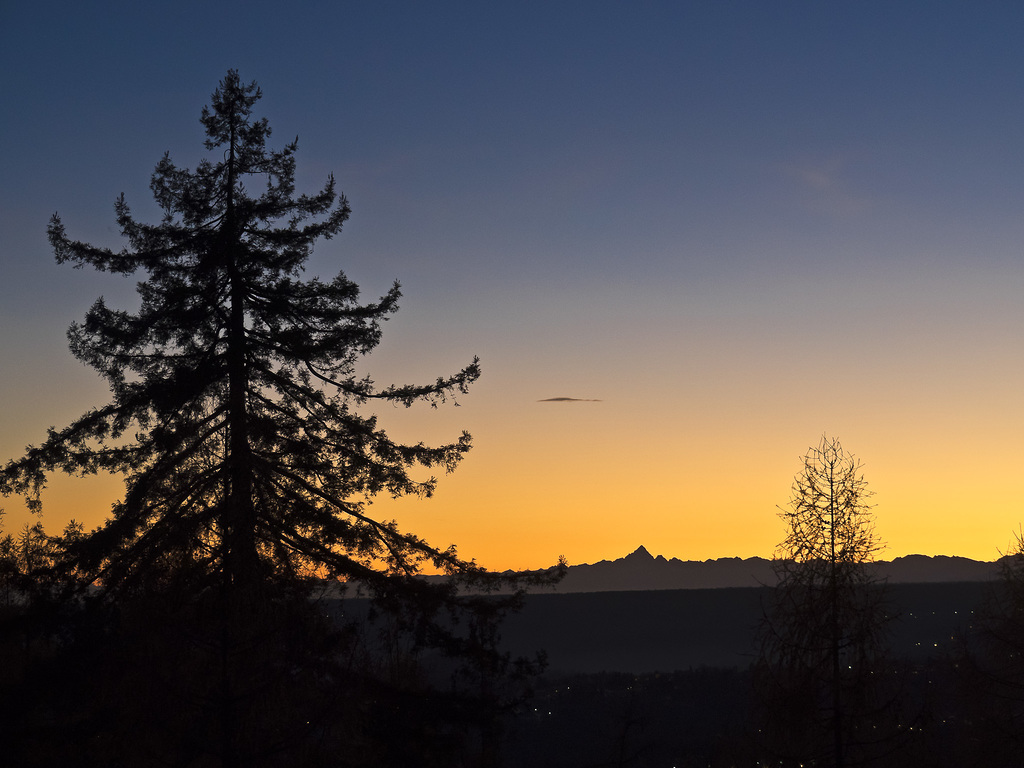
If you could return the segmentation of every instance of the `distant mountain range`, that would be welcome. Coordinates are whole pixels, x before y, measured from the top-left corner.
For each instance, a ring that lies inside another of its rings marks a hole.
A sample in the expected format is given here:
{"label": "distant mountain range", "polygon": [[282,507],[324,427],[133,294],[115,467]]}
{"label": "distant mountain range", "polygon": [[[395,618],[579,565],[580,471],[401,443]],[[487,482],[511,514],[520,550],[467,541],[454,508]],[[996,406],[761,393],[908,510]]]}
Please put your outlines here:
{"label": "distant mountain range", "polygon": [[[702,561],[686,561],[653,556],[643,545],[629,554],[617,560],[570,566],[565,577],[553,591],[561,593],[668,590],[771,586],[777,581],[769,559],[761,558],[724,558]],[[983,562],[961,557],[910,555],[874,564],[879,577],[893,583],[981,582],[997,578],[999,571],[999,562]]]}

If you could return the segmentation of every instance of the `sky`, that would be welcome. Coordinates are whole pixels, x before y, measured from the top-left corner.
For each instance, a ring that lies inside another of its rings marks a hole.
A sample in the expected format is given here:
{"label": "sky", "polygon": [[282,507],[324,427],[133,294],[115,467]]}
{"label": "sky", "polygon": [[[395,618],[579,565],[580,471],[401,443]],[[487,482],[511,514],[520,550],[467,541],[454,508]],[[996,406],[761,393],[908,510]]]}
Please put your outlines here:
{"label": "sky", "polygon": [[[786,533],[778,515],[809,447],[832,435],[862,462],[886,559],[914,553],[992,560],[1008,549],[1024,518],[1024,215],[1024,5],[999,2],[462,2],[0,2],[0,394],[0,461],[10,460],[109,396],[100,378],[68,353],[65,332],[100,295],[123,309],[135,306],[134,281],[56,265],[44,234],[49,216],[58,210],[72,238],[121,248],[112,205],[122,191],[139,219],[157,220],[148,178],[164,152],[188,168],[204,156],[199,113],[229,68],[260,84],[274,147],[299,136],[298,187],[312,193],[333,173],[354,211],[341,236],[317,246],[306,275],[348,274],[371,299],[400,279],[405,297],[366,369],[380,384],[431,381],[481,356],[483,376],[456,408],[386,408],[378,415],[396,438],[441,443],[471,431],[475,448],[429,500],[377,500],[370,511],[495,570],[618,558],[639,547],[680,559],[770,556]],[[46,529],[59,530],[69,518],[99,526],[120,492],[116,478],[54,478],[44,500]],[[8,532],[33,521],[15,497],[3,500]]]}

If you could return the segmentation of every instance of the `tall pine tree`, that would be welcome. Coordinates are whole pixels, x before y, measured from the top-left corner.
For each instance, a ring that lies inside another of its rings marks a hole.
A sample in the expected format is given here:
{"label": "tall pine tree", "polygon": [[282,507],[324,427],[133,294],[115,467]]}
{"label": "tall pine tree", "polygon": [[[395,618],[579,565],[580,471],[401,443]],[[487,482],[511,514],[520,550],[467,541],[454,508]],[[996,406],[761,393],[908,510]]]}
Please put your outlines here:
{"label": "tall pine tree", "polygon": [[109,308],[101,297],[69,332],[72,353],[108,379],[113,401],[88,413],[3,469],[0,491],[26,493],[35,506],[49,472],[89,473],[107,471],[126,476],[126,492],[108,521],[77,549],[79,570],[110,588],[128,588],[171,564],[236,588],[309,573],[372,581],[394,574],[412,574],[425,560],[448,572],[472,568],[451,549],[440,549],[367,514],[366,501],[376,493],[430,495],[436,481],[414,479],[413,467],[441,467],[450,472],[470,447],[469,434],[438,447],[398,443],[358,408],[373,399],[409,405],[418,400],[437,404],[465,390],[481,373],[476,360],[459,372],[424,385],[378,387],[355,372],[356,362],[379,344],[382,321],[398,309],[398,283],[377,302],[360,303],[358,287],[341,272],[330,282],[300,277],[316,240],[338,235],[351,210],[331,178],[318,194],[295,194],[295,141],[278,151],[268,149],[269,125],[252,114],[261,91],[230,70],[201,114],[212,159],[203,159],[194,171],[176,167],[166,154],[154,171],[150,186],[164,216],[156,225],[135,220],[123,195],[116,203],[116,217],[129,246],[118,252],[70,239],[56,213],[47,230],[58,261],[125,275],[143,273],[138,313]]}
{"label": "tall pine tree", "polygon": [[[113,397],[0,470],[0,494],[22,493],[36,510],[51,472],[122,474],[126,492],[104,525],[85,535],[64,536],[48,562],[49,584],[102,585],[97,612],[76,619],[78,640],[64,652],[71,675],[52,691],[11,721],[19,733],[35,722],[78,722],[61,753],[50,729],[22,738],[12,755],[26,763],[41,750],[64,756],[90,751],[97,764],[144,764],[154,756],[186,764],[212,759],[225,766],[340,764],[387,765],[387,745],[416,746],[420,759],[452,741],[445,708],[423,708],[420,675],[389,682],[373,675],[374,660],[351,661],[368,650],[304,597],[307,577],[326,577],[368,585],[397,628],[413,639],[412,657],[425,643],[486,671],[486,682],[519,669],[497,650],[496,620],[522,597],[460,594],[452,586],[412,578],[424,564],[491,585],[518,580],[485,573],[473,563],[370,515],[367,506],[375,494],[430,496],[436,480],[415,478],[425,467],[453,470],[471,446],[468,433],[437,447],[394,441],[366,411],[371,402],[438,405],[465,391],[481,374],[476,359],[458,373],[425,384],[378,387],[355,367],[381,341],[381,323],[398,309],[398,283],[376,302],[360,302],[358,287],[341,272],[329,282],[301,277],[315,242],[339,234],[351,210],[331,178],[316,195],[295,194],[295,141],[277,152],[267,148],[270,127],[252,111],[262,92],[229,70],[201,116],[211,157],[192,170],[177,168],[165,154],[150,183],[164,217],[156,225],[136,221],[122,195],[114,208],[128,247],[118,252],[70,239],[56,214],[47,230],[58,261],[126,275],[141,274],[138,312],[112,309],[100,298],[69,332],[72,352],[107,378]],[[385,714],[405,725],[378,738],[371,727]],[[486,717],[479,728],[496,733]]]}

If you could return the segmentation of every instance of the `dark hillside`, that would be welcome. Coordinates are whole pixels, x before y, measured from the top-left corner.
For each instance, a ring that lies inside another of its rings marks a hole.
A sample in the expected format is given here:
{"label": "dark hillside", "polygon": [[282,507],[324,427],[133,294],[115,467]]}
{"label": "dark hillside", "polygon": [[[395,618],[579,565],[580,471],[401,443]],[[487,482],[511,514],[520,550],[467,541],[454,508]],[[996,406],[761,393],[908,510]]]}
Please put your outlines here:
{"label": "dark hillside", "polygon": [[[701,589],[528,595],[523,611],[508,618],[502,632],[507,649],[523,654],[541,648],[547,652],[551,672],[627,672],[638,673],[686,669],[699,666],[744,667],[752,661],[755,651],[754,638],[769,587],[751,588]],[[918,584],[896,584],[889,587],[894,612],[902,618],[892,624],[893,651],[899,655],[919,659],[945,651],[958,628],[968,623],[990,587],[985,581]]]}

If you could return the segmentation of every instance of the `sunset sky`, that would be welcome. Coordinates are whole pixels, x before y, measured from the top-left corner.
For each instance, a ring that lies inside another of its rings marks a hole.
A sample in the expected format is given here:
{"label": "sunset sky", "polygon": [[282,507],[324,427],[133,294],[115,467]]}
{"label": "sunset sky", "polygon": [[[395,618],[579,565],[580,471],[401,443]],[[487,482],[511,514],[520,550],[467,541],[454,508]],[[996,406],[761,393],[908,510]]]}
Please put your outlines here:
{"label": "sunset sky", "polygon": [[[1024,518],[1024,5],[1001,2],[430,2],[52,2],[0,3],[0,367],[0,462],[108,398],[102,380],[68,353],[64,332],[101,293],[116,307],[135,307],[134,282],[56,265],[44,235],[48,218],[59,211],[71,237],[120,248],[112,203],[122,191],[140,219],[157,220],[148,178],[164,151],[190,168],[203,156],[200,111],[229,67],[261,85],[275,148],[299,135],[298,188],[314,192],[333,171],[354,212],[341,237],[319,245],[307,274],[329,277],[343,269],[373,299],[399,278],[405,299],[366,369],[380,384],[430,381],[480,356],[485,374],[456,409],[385,409],[380,418],[401,438],[440,442],[470,430],[476,447],[430,500],[378,501],[373,512],[494,569],[521,568],[618,558],[641,545],[668,557],[770,556],[784,534],[775,506],[785,503],[802,455],[827,432],[863,461],[887,558],[914,553],[998,558]],[[55,480],[43,522],[58,531],[70,517],[98,526],[118,493],[116,482]],[[6,499],[6,530],[17,531],[29,518],[17,499]]]}

